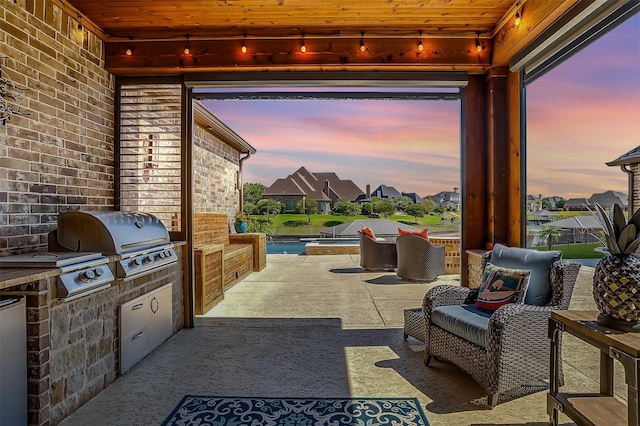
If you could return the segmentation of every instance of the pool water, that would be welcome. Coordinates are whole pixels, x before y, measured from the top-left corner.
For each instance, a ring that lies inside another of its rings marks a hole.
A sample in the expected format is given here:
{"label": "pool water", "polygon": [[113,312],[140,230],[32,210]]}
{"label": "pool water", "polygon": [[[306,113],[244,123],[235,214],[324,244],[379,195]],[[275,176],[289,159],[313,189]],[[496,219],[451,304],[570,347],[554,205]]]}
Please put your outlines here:
{"label": "pool water", "polygon": [[267,254],[302,254],[306,253],[305,247],[307,243],[316,242],[321,245],[342,244],[358,244],[358,239],[350,239],[342,238],[344,239],[321,238],[317,239],[313,238],[308,238],[306,239],[302,239],[298,241],[268,241],[266,249]]}
{"label": "pool water", "polygon": [[300,254],[305,253],[305,246],[307,242],[297,241],[268,241],[266,249],[267,254]]}

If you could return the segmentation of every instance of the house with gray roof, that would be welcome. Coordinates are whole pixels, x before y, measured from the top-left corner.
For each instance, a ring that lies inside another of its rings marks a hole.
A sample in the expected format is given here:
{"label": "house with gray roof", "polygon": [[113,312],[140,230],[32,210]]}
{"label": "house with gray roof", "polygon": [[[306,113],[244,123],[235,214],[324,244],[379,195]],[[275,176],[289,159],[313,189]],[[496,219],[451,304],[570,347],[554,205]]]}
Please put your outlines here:
{"label": "house with gray roof", "polygon": [[401,198],[402,194],[395,188],[390,186],[385,185],[381,185],[371,193],[371,197],[376,197],[380,199],[392,199]]}
{"label": "house with gray roof", "polygon": [[609,190],[601,193],[595,193],[589,198],[589,202],[593,205],[596,203],[600,204],[603,208],[608,209],[612,209],[614,204],[619,204],[623,210],[627,208],[628,201],[626,194],[618,191]]}
{"label": "house with gray roof", "polygon": [[563,210],[568,211],[585,211],[593,207],[589,200],[586,198],[568,198],[565,203]]}
{"label": "house with gray roof", "polygon": [[417,204],[419,203],[423,203],[423,199],[414,192],[412,193],[408,193],[403,191],[401,196],[405,196],[411,199],[413,203]]}
{"label": "house with gray roof", "polygon": [[341,200],[357,201],[366,195],[362,192],[352,180],[342,180],[333,172],[326,172],[314,173],[310,172],[304,167],[300,167],[298,170],[285,178],[278,179],[264,191],[262,197],[266,199],[273,199],[285,204],[288,210],[293,210],[298,202],[307,198],[318,201],[319,211],[324,213],[329,212],[334,205]]}

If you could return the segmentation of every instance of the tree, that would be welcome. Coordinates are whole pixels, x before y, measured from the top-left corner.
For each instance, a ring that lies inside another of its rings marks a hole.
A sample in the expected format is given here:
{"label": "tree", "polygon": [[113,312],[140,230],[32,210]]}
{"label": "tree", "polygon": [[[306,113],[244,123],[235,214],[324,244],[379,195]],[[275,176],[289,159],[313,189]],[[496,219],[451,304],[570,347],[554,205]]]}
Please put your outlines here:
{"label": "tree", "polygon": [[445,211],[445,207],[442,205],[436,205],[434,209],[434,212],[440,215],[442,215]]}
{"label": "tree", "polygon": [[424,204],[420,203],[414,203],[416,204],[411,204],[406,208],[405,212],[415,218],[415,223],[417,223],[417,218],[419,217],[423,217],[426,213],[426,208]]}
{"label": "tree", "polygon": [[256,214],[256,205],[251,203],[245,203],[243,207],[243,209],[244,213],[248,216],[255,214]]}
{"label": "tree", "polygon": [[260,214],[267,215],[267,222],[270,222],[270,215],[279,213],[280,209],[280,203],[272,199],[263,199],[257,202],[256,207]]}
{"label": "tree", "polygon": [[550,201],[546,199],[543,199],[541,203],[543,209],[548,209],[552,208],[552,205]]}
{"label": "tree", "polygon": [[563,209],[566,202],[566,200],[556,200],[555,205],[556,208],[559,209]]}
{"label": "tree", "polygon": [[397,210],[406,212],[406,208],[410,205],[414,203],[413,202],[410,198],[406,196],[402,196],[402,197],[394,199],[393,201],[395,209]]}
{"label": "tree", "polygon": [[558,239],[562,235],[562,231],[558,228],[553,226],[542,226],[540,231],[538,233],[538,237],[546,242],[548,249],[551,250],[554,243],[557,243]]}
{"label": "tree", "polygon": [[423,201],[425,208],[426,213],[430,213],[435,211],[436,206],[435,202],[431,199],[428,198]]}
{"label": "tree", "polygon": [[308,223],[311,223],[311,214],[317,214],[319,210],[318,203],[315,199],[306,198],[296,203],[296,211],[299,213],[308,215]]}
{"label": "tree", "polygon": [[382,214],[386,220],[388,215],[391,215],[395,213],[395,208],[394,203],[390,200],[386,199],[382,199],[377,206],[374,206],[376,213]]}
{"label": "tree", "polygon": [[265,185],[258,183],[243,183],[243,204],[257,204],[261,199],[263,194],[266,189]]}
{"label": "tree", "polygon": [[346,200],[342,200],[337,202],[334,206],[332,210],[334,213],[341,214],[345,215],[348,222],[349,217],[357,215],[360,211],[360,206],[356,203]]}
{"label": "tree", "polygon": [[361,213],[362,215],[366,215],[368,216],[372,214],[373,210],[373,208],[372,203],[370,203],[366,202],[368,203],[363,203],[361,207]]}

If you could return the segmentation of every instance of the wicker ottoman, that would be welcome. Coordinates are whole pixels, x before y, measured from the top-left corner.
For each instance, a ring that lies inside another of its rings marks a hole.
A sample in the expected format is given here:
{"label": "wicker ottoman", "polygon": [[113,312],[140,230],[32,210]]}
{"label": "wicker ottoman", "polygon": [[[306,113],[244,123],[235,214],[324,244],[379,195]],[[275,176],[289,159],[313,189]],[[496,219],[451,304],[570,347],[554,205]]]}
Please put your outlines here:
{"label": "wicker ottoman", "polygon": [[425,341],[425,334],[426,332],[423,313],[422,308],[413,308],[409,309],[404,309],[404,323],[403,338],[405,339],[410,336],[424,343]]}

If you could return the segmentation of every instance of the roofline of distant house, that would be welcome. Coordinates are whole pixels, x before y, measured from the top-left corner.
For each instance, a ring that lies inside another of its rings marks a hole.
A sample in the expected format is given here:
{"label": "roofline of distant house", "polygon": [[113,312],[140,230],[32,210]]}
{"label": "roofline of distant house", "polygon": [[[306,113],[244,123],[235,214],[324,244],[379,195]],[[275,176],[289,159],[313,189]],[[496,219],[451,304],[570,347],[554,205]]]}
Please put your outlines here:
{"label": "roofline of distant house", "polygon": [[201,122],[204,126],[218,137],[224,142],[237,149],[242,153],[247,153],[254,154],[257,150],[219,119],[208,109],[201,102],[197,100],[193,102],[194,108],[194,119]]}

